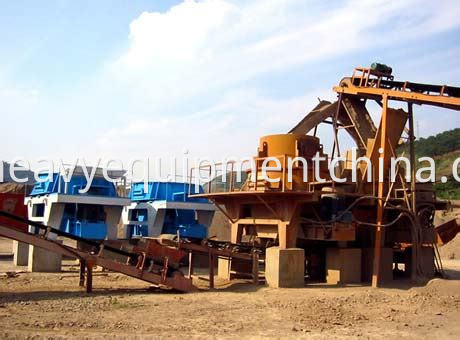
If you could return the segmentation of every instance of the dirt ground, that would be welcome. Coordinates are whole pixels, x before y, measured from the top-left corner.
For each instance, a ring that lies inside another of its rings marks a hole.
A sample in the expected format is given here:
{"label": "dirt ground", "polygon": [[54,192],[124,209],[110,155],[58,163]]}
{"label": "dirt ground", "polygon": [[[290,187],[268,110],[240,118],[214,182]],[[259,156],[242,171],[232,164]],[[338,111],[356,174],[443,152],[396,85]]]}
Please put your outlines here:
{"label": "dirt ground", "polygon": [[[38,338],[58,339],[63,338],[156,338],[160,337],[231,338],[259,338],[263,337],[286,338],[298,337],[319,338],[423,338],[458,339],[460,334],[460,260],[450,254],[457,252],[460,256],[460,236],[456,238],[445,253],[444,263],[449,279],[433,279],[425,285],[412,287],[407,283],[400,283],[396,286],[379,289],[363,286],[338,287],[321,284],[308,285],[299,289],[273,289],[262,286],[256,287],[243,281],[236,281],[231,284],[217,280],[217,287],[213,292],[207,289],[208,282],[204,278],[194,278],[202,290],[196,293],[182,294],[152,288],[146,283],[117,274],[97,272],[94,278],[94,293],[88,295],[78,287],[77,267],[66,261],[63,273],[52,274],[20,272],[26,268],[14,267],[9,256],[0,255],[0,335],[1,339]],[[11,250],[11,241],[0,239],[0,254]],[[7,275],[6,272],[19,272],[15,275]]]}
{"label": "dirt ground", "polygon": [[[415,287],[408,282],[399,282],[391,287],[376,289],[366,286],[351,286],[341,287],[323,284],[310,284],[298,289],[273,289],[263,286],[255,286],[243,280],[230,283],[216,279],[216,290],[209,291],[206,275],[194,277],[194,283],[200,287],[200,292],[184,294],[153,288],[147,283],[118,274],[97,271],[94,276],[94,293],[88,294],[78,287],[78,271],[74,261],[64,261],[63,273],[27,273],[25,267],[14,267],[11,256],[12,241],[0,238],[0,339],[120,338],[138,339],[166,337],[223,338],[338,338],[348,338],[423,339],[427,338],[460,339],[460,234],[455,239],[440,249],[447,278],[437,278]],[[209,230],[221,239],[228,238],[228,229]],[[223,218],[217,214],[219,225]]]}

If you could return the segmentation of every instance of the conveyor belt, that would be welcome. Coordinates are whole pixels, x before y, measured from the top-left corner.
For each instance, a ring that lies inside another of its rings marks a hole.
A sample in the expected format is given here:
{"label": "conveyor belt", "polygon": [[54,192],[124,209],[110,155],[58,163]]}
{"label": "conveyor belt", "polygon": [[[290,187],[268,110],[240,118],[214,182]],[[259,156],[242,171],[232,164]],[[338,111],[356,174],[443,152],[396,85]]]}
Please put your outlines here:
{"label": "conveyor belt", "polygon": [[[93,265],[97,265],[109,270],[127,275],[154,284],[167,286],[185,292],[193,291],[192,279],[186,277],[179,271],[174,269],[168,259],[174,256],[164,256],[169,253],[174,253],[176,260],[184,257],[188,254],[181,250],[172,248],[161,244],[156,240],[148,240],[147,245],[143,247],[132,248],[136,250],[131,252],[113,247],[104,243],[85,239],[62,231],[58,229],[43,225],[11,214],[0,210],[0,215],[9,219],[19,221],[31,225],[44,231],[44,234],[35,234],[23,231],[10,227],[4,226],[0,226],[0,236],[6,237],[14,240],[32,245],[60,254],[77,258],[87,264],[88,275],[91,275],[91,270]],[[75,240],[87,246],[93,250],[86,251],[66,245],[47,238],[50,232],[63,237]],[[125,263],[107,256],[107,251],[115,253],[126,257]],[[155,254],[162,254],[163,256],[155,256]],[[91,292],[91,286],[86,288]],[[88,277],[88,282],[93,282]]]}
{"label": "conveyor belt", "polygon": [[[92,291],[92,266],[97,265],[112,271],[124,274],[153,284],[166,286],[184,292],[189,292],[197,289],[193,286],[191,275],[193,271],[192,265],[192,254],[209,255],[209,267],[210,287],[213,288],[214,282],[214,264],[216,257],[233,258],[252,263],[254,283],[258,284],[258,267],[259,255],[263,253],[263,249],[249,245],[237,244],[232,244],[228,242],[205,240],[200,244],[193,243],[182,240],[161,240],[150,238],[140,238],[134,245],[126,241],[119,248],[114,246],[110,241],[99,242],[82,238],[62,231],[58,229],[25,219],[0,210],[0,216],[27,224],[40,229],[42,233],[36,234],[19,230],[9,226],[0,226],[0,235],[14,240],[32,245],[60,254],[79,259],[87,268],[87,290]],[[83,247],[72,247],[48,238],[50,233],[66,238],[78,241]],[[189,264],[189,274],[187,278],[177,269],[184,264]],[[110,253],[118,254],[117,259],[111,257]],[[120,256],[126,261],[120,262]]]}

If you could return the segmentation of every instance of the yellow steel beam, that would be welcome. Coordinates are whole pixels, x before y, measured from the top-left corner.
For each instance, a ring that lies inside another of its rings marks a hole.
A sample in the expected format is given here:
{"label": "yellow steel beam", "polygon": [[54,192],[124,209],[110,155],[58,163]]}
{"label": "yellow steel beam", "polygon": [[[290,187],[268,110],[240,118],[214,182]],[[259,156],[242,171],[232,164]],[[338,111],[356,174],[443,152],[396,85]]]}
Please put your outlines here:
{"label": "yellow steel beam", "polygon": [[[383,200],[385,196],[385,183],[383,178],[379,178],[378,189],[377,218],[377,227],[375,240],[374,257],[372,281],[372,286],[377,287],[382,284],[381,267],[381,254],[385,239],[385,231],[383,226],[384,202]],[[381,164],[384,165],[389,157],[389,151],[387,147],[388,126],[389,122],[387,118],[388,99],[387,96],[383,96],[383,102],[381,123],[380,127],[381,131],[380,141],[375,140],[375,143],[380,142],[380,147],[383,152],[379,155],[382,160]]]}
{"label": "yellow steel beam", "polygon": [[346,86],[337,86],[333,87],[333,90],[338,93],[353,95],[372,97],[381,97],[385,96],[391,100],[396,100],[414,103],[448,107],[449,109],[460,110],[460,98],[440,95],[432,95],[420,93],[395,90],[393,89],[389,89],[370,87],[360,87],[352,85],[350,81]]}

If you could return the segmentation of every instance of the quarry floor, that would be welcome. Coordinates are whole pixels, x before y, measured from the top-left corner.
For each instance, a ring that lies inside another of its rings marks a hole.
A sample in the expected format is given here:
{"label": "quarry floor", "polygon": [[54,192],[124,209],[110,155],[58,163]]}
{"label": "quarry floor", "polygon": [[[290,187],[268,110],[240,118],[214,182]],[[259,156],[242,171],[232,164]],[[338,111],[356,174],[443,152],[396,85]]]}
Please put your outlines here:
{"label": "quarry floor", "polygon": [[[203,278],[195,277],[194,281],[202,288],[198,293],[180,294],[152,288],[149,284],[114,273],[96,272],[94,278],[94,293],[87,294],[79,288],[77,267],[70,260],[64,267],[65,272],[53,274],[22,272],[26,268],[14,267],[10,258],[4,254],[9,252],[10,241],[0,239],[0,339],[43,338],[51,339],[74,338],[128,338],[137,339],[167,337],[222,338],[260,338],[264,337],[283,338],[349,338],[422,339],[426,338],[455,339],[460,338],[460,236],[445,250],[441,248],[448,279],[434,279],[424,285],[414,287],[403,281],[391,287],[376,289],[366,286],[339,287],[320,284],[307,285],[298,289],[273,289],[263,286],[256,287],[243,281],[225,282],[217,280],[216,289],[212,291],[207,290],[208,282]],[[6,272],[17,272],[11,276]]]}

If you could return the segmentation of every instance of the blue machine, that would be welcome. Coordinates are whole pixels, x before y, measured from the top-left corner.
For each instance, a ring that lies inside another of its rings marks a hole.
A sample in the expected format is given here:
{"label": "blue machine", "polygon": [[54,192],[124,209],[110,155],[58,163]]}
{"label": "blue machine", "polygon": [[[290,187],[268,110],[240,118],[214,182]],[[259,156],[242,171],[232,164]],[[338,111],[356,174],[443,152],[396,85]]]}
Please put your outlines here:
{"label": "blue machine", "polygon": [[[149,182],[146,192],[143,181],[132,185],[130,193],[130,198],[132,203],[123,218],[126,228],[126,238],[141,237],[157,237],[162,234],[177,235],[181,237],[202,239],[207,237],[210,224],[216,208],[207,199],[190,197],[189,192],[194,193],[194,186],[187,183],[173,182]],[[203,188],[199,186],[199,193],[203,193]]]}
{"label": "blue machine", "polygon": [[206,198],[194,198],[189,196],[189,193],[194,194],[204,193],[202,186],[198,186],[198,192],[195,192],[195,185],[187,183],[175,182],[148,182],[146,192],[144,191],[145,187],[144,182],[132,183],[131,191],[129,196],[132,201],[157,201],[180,202],[205,203],[210,203]]}
{"label": "blue machine", "polygon": [[72,176],[69,182],[65,183],[63,176],[58,173],[54,173],[51,180],[46,178],[49,174],[40,174],[39,178],[45,181],[36,182],[26,202],[29,207],[29,218],[60,229],[65,232],[87,239],[101,240],[106,238],[113,239],[117,238],[117,224],[121,217],[122,208],[130,203],[129,199],[118,197],[115,185],[101,176],[95,176],[88,191],[80,194],[79,190],[84,189],[87,184],[87,180],[83,174],[76,174]]}
{"label": "blue machine", "polygon": [[36,182],[29,196],[37,196],[56,193],[60,193],[70,195],[106,196],[107,197],[118,197],[114,183],[108,181],[102,177],[95,177],[92,182],[90,187],[87,193],[81,194],[78,190],[84,189],[87,184],[87,180],[85,176],[81,175],[76,175],[71,177],[69,182],[65,183],[63,176],[55,172],[52,176],[52,182],[49,178],[45,180],[48,176],[48,174],[39,174],[40,182]]}

